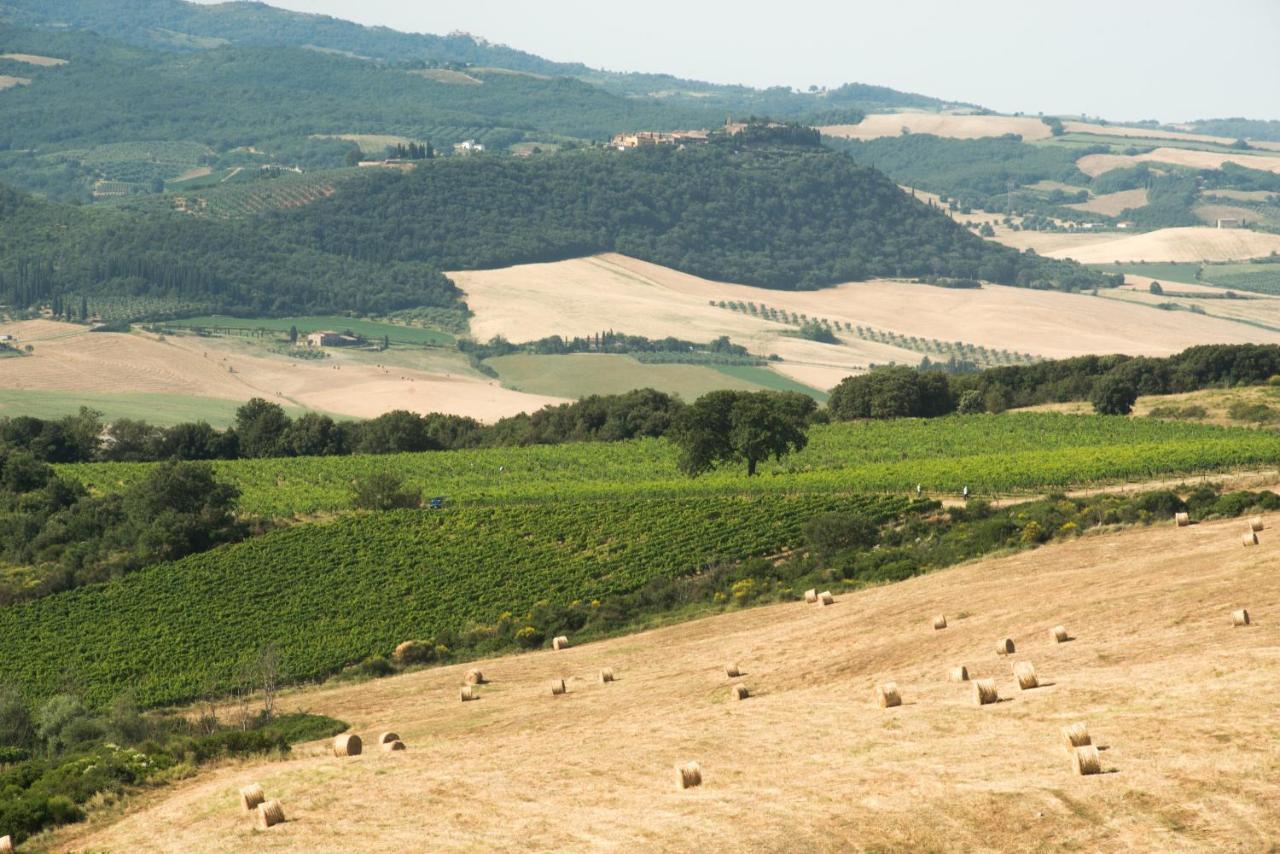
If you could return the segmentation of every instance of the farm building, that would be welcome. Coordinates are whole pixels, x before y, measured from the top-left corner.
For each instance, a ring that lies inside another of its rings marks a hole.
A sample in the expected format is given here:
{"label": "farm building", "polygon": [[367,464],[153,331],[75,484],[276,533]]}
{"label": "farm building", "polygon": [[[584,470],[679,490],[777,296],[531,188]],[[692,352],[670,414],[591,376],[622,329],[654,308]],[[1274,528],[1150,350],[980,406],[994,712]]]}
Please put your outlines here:
{"label": "farm building", "polygon": [[703,130],[662,132],[652,131],[641,131],[633,133],[623,133],[615,134],[610,143],[616,148],[623,149],[654,145],[680,145],[688,143],[695,144],[707,143],[709,136],[708,132]]}
{"label": "farm building", "polygon": [[453,146],[454,153],[465,155],[484,152],[485,148],[483,144],[479,143],[472,139],[468,139]]}
{"label": "farm building", "polygon": [[330,331],[318,331],[306,335],[306,342],[308,347],[331,347],[354,346],[359,345],[363,341],[357,336]]}

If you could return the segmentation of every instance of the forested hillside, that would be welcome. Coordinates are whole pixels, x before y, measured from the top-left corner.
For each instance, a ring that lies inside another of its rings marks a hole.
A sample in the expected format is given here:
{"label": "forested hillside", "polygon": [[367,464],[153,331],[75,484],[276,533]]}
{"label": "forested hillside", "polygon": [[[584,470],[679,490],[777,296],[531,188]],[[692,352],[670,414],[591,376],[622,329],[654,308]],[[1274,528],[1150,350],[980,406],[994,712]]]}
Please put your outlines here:
{"label": "forested hillside", "polygon": [[419,262],[378,263],[332,254],[277,239],[262,221],[225,222],[166,216],[147,216],[86,209],[43,202],[0,186],[0,303],[23,309],[85,297],[99,305],[105,300],[130,299],[141,305],[200,305],[249,314],[287,313],[295,309],[379,312],[414,306],[456,306],[459,294],[453,284],[430,265]]}
{"label": "forested hillside", "polygon": [[555,62],[465,33],[438,35],[400,32],[383,27],[369,27],[321,15],[300,14],[257,3],[242,2],[201,5],[180,0],[0,0],[0,21],[41,28],[66,26],[94,31],[129,44],[168,51],[195,51],[227,46],[252,47],[286,46],[324,50],[381,62],[495,67],[548,76],[580,78],[617,94],[640,96],[661,94],[663,102],[714,110],[802,118],[835,111],[846,111],[840,120],[851,120],[847,111],[911,107],[938,108],[945,104],[939,99],[877,86],[851,84],[830,90],[801,93],[782,86],[762,90],[681,79],[671,75],[602,71],[574,62]]}
{"label": "forested hillside", "polygon": [[438,270],[502,266],[617,251],[709,278],[781,289],[804,289],[879,276],[956,276],[1032,287],[1070,289],[1098,286],[1106,277],[1077,265],[1017,252],[977,238],[939,212],[909,198],[880,173],[820,148],[763,146],[743,149],[720,143],[698,150],[587,151],[532,158],[459,158],[425,161],[412,174],[384,173],[346,182],[330,197],[301,208],[261,217],[226,222],[167,213],[144,214],[80,209],[41,202],[11,191],[0,191],[0,301],[24,308],[79,296],[138,296],[202,303],[221,310],[247,312],[387,311],[417,305],[453,305],[458,293]]}
{"label": "forested hillside", "polygon": [[867,277],[934,275],[968,277],[1024,286],[1069,289],[1097,286],[1104,280],[1078,266],[1021,254],[975,238],[940,212],[910,199],[880,173],[820,148],[788,147],[741,148],[724,142],[699,149],[577,152],[552,158],[435,161],[409,175],[381,175],[306,208],[277,218],[277,227],[299,241],[366,260],[434,262],[444,269],[477,268],[568,258],[601,251],[616,251],[709,278],[781,289],[808,289]]}

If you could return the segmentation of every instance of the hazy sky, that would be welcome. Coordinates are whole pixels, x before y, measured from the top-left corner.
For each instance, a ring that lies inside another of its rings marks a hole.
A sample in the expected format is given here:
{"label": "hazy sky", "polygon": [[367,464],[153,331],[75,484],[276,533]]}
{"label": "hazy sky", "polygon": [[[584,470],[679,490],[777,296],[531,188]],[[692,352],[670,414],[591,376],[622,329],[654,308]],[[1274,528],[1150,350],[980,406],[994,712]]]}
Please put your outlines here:
{"label": "hazy sky", "polygon": [[273,5],[410,31],[440,33],[462,30],[549,58],[615,70],[666,72],[714,82],[799,86],[865,82],[988,106],[1001,111],[1086,113],[1118,120],[1152,118],[1166,121],[1229,116],[1280,119],[1280,0],[979,0],[821,0],[804,3],[711,0],[620,0],[268,0]]}

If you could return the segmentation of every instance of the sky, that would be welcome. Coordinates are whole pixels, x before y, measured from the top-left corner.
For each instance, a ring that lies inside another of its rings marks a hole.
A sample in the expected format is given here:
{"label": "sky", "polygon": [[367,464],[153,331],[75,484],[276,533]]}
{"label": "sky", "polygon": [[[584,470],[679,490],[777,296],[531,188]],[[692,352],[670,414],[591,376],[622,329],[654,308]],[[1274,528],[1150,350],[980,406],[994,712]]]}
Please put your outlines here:
{"label": "sky", "polygon": [[558,61],[576,61],[608,70],[662,72],[711,82],[804,87],[863,82],[986,106],[1002,112],[1085,114],[1116,120],[1156,119],[1166,122],[1228,116],[1280,119],[1280,0],[1076,0],[1048,3],[1038,0],[816,0],[794,4],[751,0],[645,0],[638,2],[590,0],[268,0],[272,5],[416,32],[447,33],[458,29]]}

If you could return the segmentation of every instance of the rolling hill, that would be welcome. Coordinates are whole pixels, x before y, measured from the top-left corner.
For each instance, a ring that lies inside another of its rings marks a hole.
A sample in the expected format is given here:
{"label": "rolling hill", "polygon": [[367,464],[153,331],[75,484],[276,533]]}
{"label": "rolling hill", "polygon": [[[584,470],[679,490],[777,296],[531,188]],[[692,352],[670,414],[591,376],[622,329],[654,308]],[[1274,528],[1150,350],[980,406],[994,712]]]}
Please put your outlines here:
{"label": "rolling hill", "polygon": [[[991,558],[898,584],[839,595],[831,608],[793,602],[731,613],[598,643],[426,670],[378,681],[307,689],[282,696],[277,705],[340,717],[366,740],[366,755],[340,760],[324,742],[301,747],[289,758],[229,764],[135,801],[126,813],[67,828],[48,842],[56,849],[200,850],[227,845],[316,851],[340,836],[347,851],[428,845],[434,849],[639,847],[656,851],[740,847],[745,839],[762,849],[987,849],[1019,851],[1043,848],[1201,850],[1225,847],[1264,850],[1280,836],[1280,811],[1274,782],[1280,729],[1272,710],[1278,669],[1280,580],[1269,529],[1260,548],[1241,550],[1236,520],[1176,529],[1164,526],[1091,536],[1013,556]],[[253,781],[282,801],[288,822],[265,832],[255,830],[236,800],[238,788]],[[1082,721],[1101,752],[1102,775],[1077,777],[1060,742],[1060,728]],[[979,708],[970,684],[948,682],[947,670],[961,664],[972,678],[994,678],[1002,702]],[[701,764],[702,786],[679,792],[673,784],[673,765],[691,761]],[[467,666],[479,666],[487,680],[476,703],[457,702]],[[1032,661],[1041,687],[1019,691],[1009,661]],[[878,709],[872,688],[896,681],[904,705]],[[376,734],[391,729],[406,742],[404,753],[377,750]],[[1232,628],[1231,611],[1248,607],[1255,625]],[[1016,655],[996,656],[995,642],[1006,635],[1016,642]],[[1060,623],[1073,639],[1055,645],[1047,632]],[[565,677],[569,693],[552,697],[548,684]],[[747,685],[750,698],[734,703],[729,687]],[[596,673],[612,667],[617,681],[599,685]],[[726,679],[725,663],[737,662],[743,676]],[[934,614],[947,615],[947,629],[932,629]]]}

